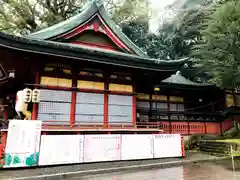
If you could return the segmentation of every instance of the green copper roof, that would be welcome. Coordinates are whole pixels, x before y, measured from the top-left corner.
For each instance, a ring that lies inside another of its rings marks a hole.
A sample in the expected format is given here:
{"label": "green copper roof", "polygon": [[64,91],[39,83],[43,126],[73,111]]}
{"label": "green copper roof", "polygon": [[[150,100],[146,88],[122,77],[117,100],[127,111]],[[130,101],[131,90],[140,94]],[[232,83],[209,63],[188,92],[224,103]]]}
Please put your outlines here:
{"label": "green copper roof", "polygon": [[83,7],[83,11],[80,13],[72,17],[67,20],[47,28],[31,34],[26,36],[26,38],[32,38],[40,40],[48,40],[52,38],[70,31],[79,26],[83,24],[96,14],[98,13],[102,18],[106,24],[119,39],[129,48],[139,56],[145,57],[149,56],[144,52],[131,41],[114,22],[109,15],[102,2],[103,1],[97,0],[95,0],[90,3],[89,2],[84,6]]}
{"label": "green copper roof", "polygon": [[176,72],[178,73],[172,75],[168,78],[162,81],[161,82],[161,83],[174,84],[184,85],[193,86],[213,86],[213,85],[205,83],[197,83],[192,81],[188,79],[187,79],[181,75],[180,71]]}
{"label": "green copper roof", "polygon": [[102,64],[107,64],[125,67],[128,67],[136,69],[144,69],[146,70],[157,71],[175,72],[189,59],[187,58],[175,60],[160,60],[143,57],[129,54],[96,48],[91,48],[89,47],[51,41],[34,39],[30,38],[7,35],[3,33],[0,33],[0,47],[4,47],[10,49],[14,49],[20,51],[31,53],[42,54],[59,57],[67,58],[67,60],[76,59],[74,60],[87,61]]}

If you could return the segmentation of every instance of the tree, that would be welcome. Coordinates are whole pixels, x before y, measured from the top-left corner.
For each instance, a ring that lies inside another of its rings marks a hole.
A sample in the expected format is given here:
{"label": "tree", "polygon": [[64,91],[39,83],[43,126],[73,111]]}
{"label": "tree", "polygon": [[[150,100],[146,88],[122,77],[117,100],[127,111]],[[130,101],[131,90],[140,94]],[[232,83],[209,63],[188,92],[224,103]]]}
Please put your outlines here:
{"label": "tree", "polygon": [[[205,18],[208,14],[212,13],[212,4],[205,4],[200,6],[194,6],[183,11],[179,11],[175,17],[169,21],[169,19],[162,23],[158,32],[157,36],[155,35],[148,36],[149,41],[148,42],[147,51],[149,55],[156,58],[165,59],[176,59],[190,56],[192,48],[201,38],[201,31],[204,27],[203,22]],[[203,78],[197,77],[203,74],[195,67],[195,59],[191,59],[193,60],[188,62],[188,66],[184,66],[181,70],[183,75],[193,80],[198,80]]]}
{"label": "tree", "polygon": [[[77,13],[81,11],[83,6],[87,1],[91,2],[93,0],[0,0],[0,30],[7,33],[14,34],[23,35],[31,33],[50,26],[65,20]],[[104,0],[106,6],[113,16],[113,17],[117,22],[119,24],[132,21],[138,18],[141,19],[146,19],[147,15],[147,0],[142,1],[138,0],[125,0],[120,3],[115,3],[115,0]],[[143,5],[145,5],[145,11],[140,10]]]}
{"label": "tree", "polygon": [[[215,5],[213,2],[207,1],[209,2],[205,4],[182,12],[178,15],[176,20],[175,21],[175,32],[174,30],[171,36],[172,36],[173,46],[173,50],[171,51],[175,52],[177,57],[180,57],[185,56],[190,57],[193,46],[198,43],[201,39],[201,32],[205,27],[204,20],[205,22],[206,17],[212,13]],[[188,62],[188,66],[184,66],[182,70],[182,74],[186,77],[190,78],[191,80],[198,81],[202,81],[200,82],[206,81],[207,78],[206,75],[202,70],[197,63],[197,62],[193,56]]]}
{"label": "tree", "polygon": [[194,46],[193,57],[197,58],[201,66],[210,77],[210,81],[222,87],[229,88],[235,88],[240,85],[240,27],[240,1],[236,0],[230,0],[223,3],[219,4],[214,13],[210,15],[206,24],[207,28],[201,31],[202,39],[203,40]]}
{"label": "tree", "polygon": [[20,34],[24,35],[38,30],[42,28],[47,27],[64,20],[70,17],[75,11],[81,7],[86,0],[32,0],[34,1],[28,0],[0,0],[0,27],[1,31],[13,34]]}
{"label": "tree", "polygon": [[[168,60],[181,58],[190,56],[192,48],[201,38],[201,31],[204,27],[203,22],[205,18],[208,14],[212,13],[213,5],[209,3],[199,6],[195,7],[179,12],[177,16],[170,21],[165,21],[161,26],[157,34],[149,34],[147,26],[148,22],[138,21],[124,24],[123,29],[124,33],[128,35],[129,38],[145,51],[147,52],[150,57]],[[196,65],[196,61],[193,59],[188,62],[188,66],[184,66],[181,70],[183,75],[193,80],[205,80],[204,75]]]}
{"label": "tree", "polygon": [[113,16],[113,19],[119,24],[127,24],[133,22],[145,22],[149,20],[149,7],[148,0],[115,0],[115,2],[111,2],[115,4],[115,5],[112,12]]}

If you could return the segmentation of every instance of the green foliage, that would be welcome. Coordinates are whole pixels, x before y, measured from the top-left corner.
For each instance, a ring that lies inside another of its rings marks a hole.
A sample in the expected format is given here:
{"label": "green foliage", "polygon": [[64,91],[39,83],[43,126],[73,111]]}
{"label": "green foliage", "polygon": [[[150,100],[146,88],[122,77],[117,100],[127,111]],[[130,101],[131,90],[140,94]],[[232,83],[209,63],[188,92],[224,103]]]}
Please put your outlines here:
{"label": "green foliage", "polygon": [[34,1],[28,0],[0,0],[0,27],[1,31],[13,34],[27,34],[38,30],[42,28],[47,27],[64,20],[70,17],[75,11],[81,7],[86,0],[32,0]]}
{"label": "green foliage", "polygon": [[148,52],[149,56],[156,58],[165,59],[176,59],[184,57],[189,56],[192,46],[197,42],[200,37],[200,28],[203,17],[207,15],[209,11],[209,6],[202,6],[201,8],[197,7],[198,8],[192,8],[179,13],[172,21],[167,21],[163,23],[159,30],[157,34],[149,34],[148,29],[148,21],[145,21],[137,19],[133,21],[123,24],[123,29],[124,33],[128,35],[131,40],[132,40],[139,46]]}
{"label": "green foliage", "polygon": [[[188,66],[181,69],[183,75],[193,80],[209,81],[225,88],[235,88],[240,86],[240,53],[239,48],[240,44],[239,40],[240,24],[240,0],[178,0],[168,8],[173,10],[176,15],[171,21],[159,22],[161,25],[157,34],[150,34],[148,31],[149,9],[147,0],[127,0],[123,1],[105,0],[105,4],[114,19],[118,25],[122,26],[124,33],[141,48],[148,53],[150,57],[168,60],[191,56],[192,60],[188,62]],[[0,0],[0,28],[2,32],[24,35],[52,25],[62,21],[72,16],[80,11],[83,5],[87,0]]]}
{"label": "green foliage", "polygon": [[[160,52],[158,58],[167,59],[176,59],[190,56],[192,48],[201,39],[201,35],[200,31],[204,28],[203,22],[205,18],[208,14],[211,14],[212,10],[213,2],[208,1],[208,3],[200,6],[199,5],[200,2],[195,2],[194,6],[178,13],[176,17],[172,20],[164,23],[159,30],[158,39],[158,43],[162,45],[156,46],[159,48],[158,52]],[[188,66],[182,68],[181,70],[183,75],[188,78],[192,80],[198,81],[205,78],[203,73],[199,71],[196,66],[195,59],[188,62]]]}
{"label": "green foliage", "polygon": [[205,23],[206,27],[201,32],[202,39],[199,43],[194,46],[193,53],[193,57],[199,59],[199,63],[204,70],[206,71],[210,78],[210,81],[222,87],[230,88],[234,88],[240,85],[240,53],[239,49],[240,41],[240,34],[239,36],[240,28],[240,1],[236,0],[230,0],[225,3],[221,3],[215,10],[215,12],[210,15]]}
{"label": "green foliage", "polygon": [[[81,11],[84,4],[88,1],[93,1],[91,0],[0,0],[0,30],[7,33],[14,34],[19,34],[23,35],[28,34],[47,27],[65,20],[72,16]],[[104,0],[105,4],[109,11],[113,16],[119,25],[126,22],[131,22],[139,18],[143,19],[147,22],[148,16],[147,0],[127,0],[123,2],[125,3],[116,4],[114,0]],[[144,6],[145,11],[140,10]]]}
{"label": "green foliage", "polygon": [[125,24],[125,25],[129,23],[138,22],[138,23],[147,22],[149,18],[148,15],[149,13],[148,0],[122,0],[116,1],[116,0],[111,3],[111,5],[115,4],[114,5],[112,9],[113,20],[119,24]]}

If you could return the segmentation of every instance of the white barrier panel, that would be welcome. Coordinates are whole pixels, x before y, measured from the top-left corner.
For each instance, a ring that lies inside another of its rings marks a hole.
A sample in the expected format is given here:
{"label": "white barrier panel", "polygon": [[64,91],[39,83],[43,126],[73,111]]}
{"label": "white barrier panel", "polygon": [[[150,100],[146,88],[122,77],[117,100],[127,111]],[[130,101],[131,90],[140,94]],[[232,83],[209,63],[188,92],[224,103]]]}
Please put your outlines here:
{"label": "white barrier panel", "polygon": [[121,135],[85,135],[84,144],[84,162],[91,162],[110,161],[114,161],[121,160]]}
{"label": "white barrier panel", "polygon": [[122,144],[121,151],[121,160],[125,160],[144,159],[149,159],[153,158],[153,135],[143,135],[137,134],[135,135],[122,135],[122,141],[121,146]]}
{"label": "white barrier panel", "polygon": [[42,122],[41,121],[19,120],[10,120],[9,126],[8,129],[7,141],[6,145],[4,163],[4,167],[23,167],[36,166],[38,162],[39,152],[39,147],[41,131]]}
{"label": "white barrier panel", "polygon": [[41,143],[39,161],[39,165],[48,165],[67,164],[82,163],[83,161],[83,147],[84,135],[42,135],[41,138]]}
{"label": "white barrier panel", "polygon": [[157,135],[153,135],[154,143],[154,158],[158,158],[175,157],[181,157],[182,155],[181,142],[181,138],[180,134],[155,134]]}

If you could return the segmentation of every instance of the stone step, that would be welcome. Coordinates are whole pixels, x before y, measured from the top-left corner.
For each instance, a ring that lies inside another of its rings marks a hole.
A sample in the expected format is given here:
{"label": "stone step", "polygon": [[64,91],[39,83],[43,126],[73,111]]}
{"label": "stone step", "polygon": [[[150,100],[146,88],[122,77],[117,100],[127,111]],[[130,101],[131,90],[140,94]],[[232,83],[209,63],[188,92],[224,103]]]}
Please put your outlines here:
{"label": "stone step", "polygon": [[220,147],[230,147],[231,143],[223,142],[215,141],[211,141],[201,140],[197,142],[199,143],[197,144],[201,144],[203,146]]}
{"label": "stone step", "polygon": [[219,135],[203,135],[202,138],[204,140],[218,140],[219,139]]}
{"label": "stone step", "polygon": [[231,144],[223,142],[209,141],[199,141],[199,147],[200,151],[208,153],[214,155],[230,155],[231,153]]}

